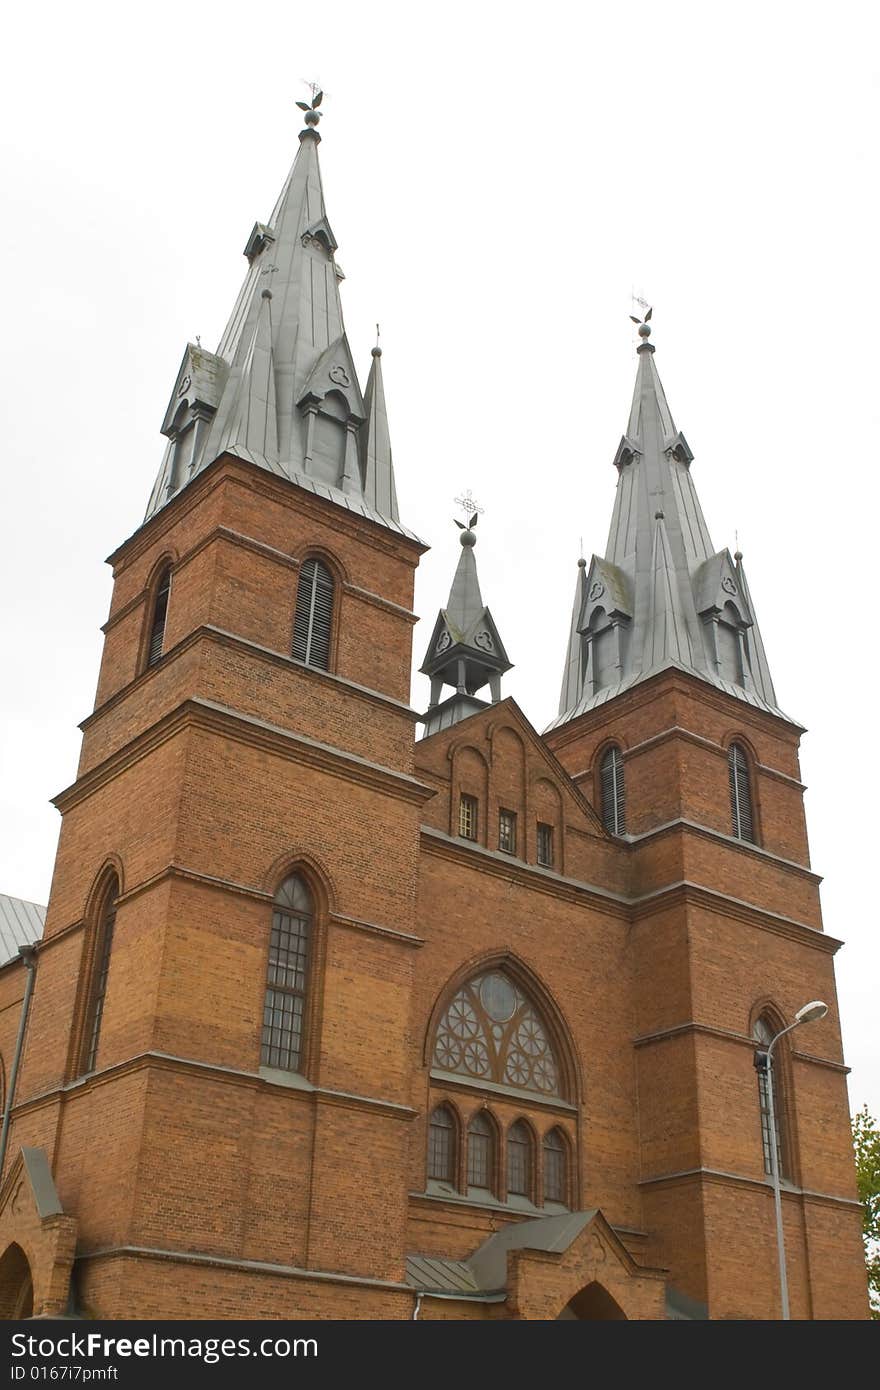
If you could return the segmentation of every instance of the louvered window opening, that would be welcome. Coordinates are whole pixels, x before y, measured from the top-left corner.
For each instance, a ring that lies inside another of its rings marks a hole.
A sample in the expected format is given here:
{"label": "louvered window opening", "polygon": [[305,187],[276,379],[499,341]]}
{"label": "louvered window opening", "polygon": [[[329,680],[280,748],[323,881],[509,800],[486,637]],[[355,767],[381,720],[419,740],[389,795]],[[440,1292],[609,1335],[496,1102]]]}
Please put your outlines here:
{"label": "louvered window opening", "polygon": [[302,1060],[312,918],[310,897],[303,881],[294,876],[285,882],[276,898],[271,928],[267,984],[264,1007],[261,1047],[261,1065],[288,1071],[299,1072]]}
{"label": "louvered window opening", "polygon": [[448,1107],[440,1106],[432,1113],[429,1126],[428,1160],[427,1175],[429,1179],[450,1183],[454,1183],[454,1148],[455,1124]]}
{"label": "louvered window opening", "polygon": [[162,654],[171,580],[170,571],[165,573],[160,583],[156,596],[153,614],[153,622],[151,630],[148,650],[147,667],[152,666],[158,662]]}
{"label": "louvered window opening", "polygon": [[506,853],[515,854],[516,850],[516,815],[512,811],[501,809],[499,813],[499,850]]}
{"label": "louvered window opening", "polygon": [[553,863],[553,826],[543,823],[538,823],[537,830],[537,860],[539,865],[551,867]]}
{"label": "louvered window opening", "polygon": [[615,746],[609,749],[603,757],[600,768],[602,816],[605,827],[612,835],[624,835],[626,830],[626,812],[623,761],[620,749]]}
{"label": "louvered window opening", "polygon": [[507,1189],[509,1194],[516,1195],[529,1196],[531,1181],[531,1136],[525,1125],[518,1121],[511,1126],[507,1138]]}
{"label": "louvered window opening", "polygon": [[321,669],[329,669],[334,586],[332,574],[320,560],[312,559],[303,564],[299,581],[294,620],[293,657],[311,666]]}
{"label": "louvered window opening", "polygon": [[488,1189],[492,1186],[492,1148],[493,1132],[491,1123],[485,1115],[481,1113],[473,1118],[468,1128],[467,1161],[467,1181],[470,1186]]}
{"label": "louvered window opening", "polygon": [[543,1141],[543,1190],[544,1200],[562,1203],[566,1203],[566,1144],[557,1129],[547,1134]]}
{"label": "louvered window opening", "polygon": [[116,900],[118,888],[114,885],[105,898],[99,929],[85,1032],[86,1043],[84,1072],[91,1072],[95,1069],[103,1014],[116,913]]}
{"label": "louvered window opening", "polygon": [[739,745],[734,743],[729,748],[729,776],[732,824],[733,833],[735,837],[754,843],[755,839],[748,762],[744,751]]}
{"label": "louvered window opening", "polygon": [[478,803],[476,798],[468,795],[461,795],[459,809],[459,836],[471,840],[476,840],[477,836],[478,816]]}

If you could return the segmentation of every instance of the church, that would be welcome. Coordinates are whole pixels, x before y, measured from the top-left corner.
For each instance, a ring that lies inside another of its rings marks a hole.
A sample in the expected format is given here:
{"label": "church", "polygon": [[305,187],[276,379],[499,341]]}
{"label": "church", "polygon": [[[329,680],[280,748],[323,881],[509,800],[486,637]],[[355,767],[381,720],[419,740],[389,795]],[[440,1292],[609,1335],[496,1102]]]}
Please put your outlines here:
{"label": "church", "polygon": [[[415,655],[431,685],[427,709],[411,707],[414,572],[427,547],[399,513],[379,347],[361,378],[343,327],[336,237],[323,199],[315,102],[272,215],[247,237],[245,281],[216,352],[187,344],[161,428],[167,448],[142,523],[111,557],[114,584],[94,711],[85,718],[77,779],[54,799],[63,820],[48,908],[0,898],[0,1034],[4,1117],[0,1157],[0,1310],[5,1318],[420,1319],[767,1319],[782,1315],[773,1180],[777,1174],[792,1318],[857,1320],[868,1312],[834,975],[837,940],[823,932],[817,875],[810,866],[798,757],[802,728],[779,706],[741,555],[714,548],[696,491],[693,454],[666,401],[649,321],[640,323],[632,407],[609,473],[610,530],[604,552],[578,562],[557,719],[538,732],[503,688],[511,662],[478,580],[478,513],[466,514],[448,600]],[[813,999],[828,1003],[827,1016],[795,1030],[798,1012]],[[782,1030],[770,1077],[760,1063]]]}

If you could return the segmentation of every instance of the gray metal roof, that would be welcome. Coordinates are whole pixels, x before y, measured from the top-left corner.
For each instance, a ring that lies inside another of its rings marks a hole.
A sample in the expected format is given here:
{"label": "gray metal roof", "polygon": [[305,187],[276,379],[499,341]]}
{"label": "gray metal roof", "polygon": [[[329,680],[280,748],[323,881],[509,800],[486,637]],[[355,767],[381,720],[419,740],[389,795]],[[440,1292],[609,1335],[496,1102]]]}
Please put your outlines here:
{"label": "gray metal roof", "polygon": [[[335,260],[336,241],[327,218],[318,158],[319,133],[312,127],[300,133],[300,147],[268,224],[256,223],[244,251],[250,267],[216,353],[188,344],[161,430],[170,440],[146,510],[147,519],[222,453],[229,452],[412,539],[419,539],[400,525],[379,356],[374,352],[366,396],[362,395],[344,327],[339,287],[343,275]],[[322,430],[333,441],[322,445]]]}
{"label": "gray metal roof", "polygon": [[447,1259],[439,1257],[414,1255],[406,1258],[406,1282],[416,1290],[456,1294],[474,1297],[482,1292],[477,1284],[472,1270],[467,1261]]}
{"label": "gray metal roof", "polygon": [[553,728],[602,703],[661,670],[680,667],[749,704],[788,719],[779,709],[740,554],[714,550],[691,474],[692,453],[683,434],[677,430],[654,362],[654,348],[643,331],[636,382],[627,429],[615,456],[619,477],[605,557],[593,556],[588,568],[580,562],[558,717],[549,727]]}
{"label": "gray metal roof", "polygon": [[0,894],[0,966],[17,957],[19,946],[38,942],[42,937],[46,913],[46,907],[24,900]]}

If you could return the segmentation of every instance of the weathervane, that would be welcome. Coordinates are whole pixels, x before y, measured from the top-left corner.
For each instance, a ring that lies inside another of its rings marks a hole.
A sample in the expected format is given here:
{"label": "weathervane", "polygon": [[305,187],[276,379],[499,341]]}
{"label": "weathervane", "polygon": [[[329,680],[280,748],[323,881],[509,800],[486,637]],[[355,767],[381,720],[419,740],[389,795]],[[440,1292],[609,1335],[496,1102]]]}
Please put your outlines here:
{"label": "weathervane", "polygon": [[632,315],[629,316],[632,322],[638,325],[639,336],[646,340],[650,336],[651,332],[650,322],[653,312],[653,308],[647,306],[646,300],[637,298],[633,296],[634,301],[641,307],[646,309],[644,319],[640,319]]}
{"label": "weathervane", "polygon": [[316,127],[320,119],[320,114],[317,109],[321,104],[323,97],[323,92],[315,82],[307,82],[306,85],[310,88],[312,95],[312,100],[310,104],[303,101],[297,101],[296,105],[305,113],[305,124],[310,127]]}
{"label": "weathervane", "polygon": [[455,504],[462,509],[467,519],[466,524],[454,519],[456,525],[462,530],[471,530],[476,526],[479,515],[483,514],[484,510],[475,500],[470,489],[463,495],[454,499]]}

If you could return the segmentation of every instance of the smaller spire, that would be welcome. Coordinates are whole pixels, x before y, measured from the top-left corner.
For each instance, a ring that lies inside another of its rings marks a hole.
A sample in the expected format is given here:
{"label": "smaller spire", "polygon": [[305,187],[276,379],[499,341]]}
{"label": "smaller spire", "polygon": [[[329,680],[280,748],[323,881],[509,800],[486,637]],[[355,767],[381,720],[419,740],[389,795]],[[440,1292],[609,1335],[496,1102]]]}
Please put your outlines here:
{"label": "smaller spire", "polygon": [[382,351],[378,344],[371,350],[372,360],[364,398],[365,421],[361,428],[361,444],[364,498],[369,506],[381,516],[398,523],[399,518],[386,404],[381,363]]}
{"label": "smaller spire", "polygon": [[[493,704],[500,700],[500,678],[511,666],[489,609],[483,604],[474,552],[477,539],[475,529],[480,511],[468,492],[467,501],[471,510],[467,525],[455,520],[460,532],[461,552],[446,607],[440,610],[420,672],[431,677],[431,692],[428,712],[424,718],[426,736],[451,725],[486,707],[487,702],[475,696],[488,683]],[[440,696],[444,685],[454,686],[455,694],[441,703]]]}

